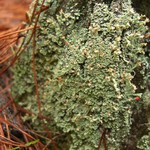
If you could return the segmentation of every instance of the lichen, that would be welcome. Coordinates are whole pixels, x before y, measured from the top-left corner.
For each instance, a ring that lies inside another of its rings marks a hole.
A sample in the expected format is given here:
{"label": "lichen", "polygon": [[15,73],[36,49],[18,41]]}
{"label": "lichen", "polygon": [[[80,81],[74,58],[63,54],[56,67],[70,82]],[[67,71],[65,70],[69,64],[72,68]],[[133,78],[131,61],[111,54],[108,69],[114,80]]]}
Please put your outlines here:
{"label": "lichen", "polygon": [[137,147],[138,149],[139,150],[148,150],[150,147],[150,136],[146,135],[142,137],[138,143]]}
{"label": "lichen", "polygon": [[[104,128],[108,131],[106,137],[109,150],[115,150],[119,148],[121,144],[127,137],[130,133],[132,118],[133,108],[137,107],[139,110],[142,104],[147,102],[145,91],[145,82],[141,83],[140,87],[136,85],[138,83],[133,81],[138,70],[142,78],[139,80],[144,80],[145,71],[148,67],[147,60],[145,54],[143,37],[147,29],[145,25],[146,21],[139,20],[141,16],[134,11],[131,6],[131,2],[126,0],[122,1],[122,6],[120,10],[114,9],[114,5],[110,7],[102,2],[97,3],[95,2],[92,10],[90,7],[92,1],[88,1],[86,18],[89,22],[89,26],[83,21],[83,15],[84,9],[80,9],[76,6],[80,3],[71,3],[72,1],[68,1],[67,8],[57,10],[61,1],[50,1],[46,0],[46,4],[52,6],[42,14],[39,20],[40,29],[37,29],[36,46],[35,58],[36,62],[37,80],[39,88],[42,105],[41,109],[43,116],[52,117],[56,126],[66,133],[70,135],[72,139],[70,147],[70,150],[89,150],[97,148]],[[35,113],[38,113],[38,108],[35,91],[35,87],[32,70],[32,41],[30,47],[23,54],[13,70],[14,74],[14,85],[12,89],[21,105],[31,110]],[[27,116],[26,119],[31,119],[35,124],[35,128],[39,128],[40,122],[36,117]],[[140,97],[140,101],[135,100],[136,97]],[[49,121],[46,125],[50,126]]]}

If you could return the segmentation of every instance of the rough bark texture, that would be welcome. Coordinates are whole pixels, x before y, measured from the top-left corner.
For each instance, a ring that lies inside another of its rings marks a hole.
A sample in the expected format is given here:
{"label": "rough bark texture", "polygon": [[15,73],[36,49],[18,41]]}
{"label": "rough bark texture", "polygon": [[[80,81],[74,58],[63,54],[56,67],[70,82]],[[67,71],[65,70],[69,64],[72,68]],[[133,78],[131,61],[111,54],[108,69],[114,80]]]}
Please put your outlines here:
{"label": "rough bark texture", "polygon": [[[100,142],[103,136],[105,149],[114,150],[123,150],[136,149],[147,150],[149,143],[148,129],[145,123],[147,123],[146,110],[148,103],[148,93],[146,89],[148,77],[147,71],[149,66],[149,57],[145,47],[146,45],[143,38],[148,29],[145,24],[148,21],[133,10],[130,0],[105,1],[99,0],[51,0],[47,0],[45,4],[50,7],[44,12],[43,12],[39,20],[40,29],[37,30],[35,58],[36,64],[37,79],[40,95],[40,99],[42,103],[41,109],[43,114],[48,117],[52,117],[54,121],[53,124],[46,123],[51,128],[52,125],[64,132],[68,137],[67,147],[61,146],[61,149],[80,150],[88,150],[99,149],[101,145]],[[34,79],[32,69],[32,41],[29,48],[20,59],[14,69],[14,83],[13,90],[21,104],[35,113],[38,113],[38,107],[36,99]],[[35,128],[40,129],[40,122],[36,117],[26,116],[26,119],[32,120],[35,124]],[[43,1],[39,0],[39,6]],[[105,136],[107,140],[107,146],[105,142]],[[33,9],[33,4],[31,10]]]}

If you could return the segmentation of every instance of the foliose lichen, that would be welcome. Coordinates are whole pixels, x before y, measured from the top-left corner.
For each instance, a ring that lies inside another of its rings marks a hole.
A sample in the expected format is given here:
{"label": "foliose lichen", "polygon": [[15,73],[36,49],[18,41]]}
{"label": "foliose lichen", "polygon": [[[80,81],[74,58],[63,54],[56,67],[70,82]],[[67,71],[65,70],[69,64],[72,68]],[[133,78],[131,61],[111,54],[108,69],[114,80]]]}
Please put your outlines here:
{"label": "foliose lichen", "polygon": [[[80,4],[79,1],[74,2],[70,0],[65,4],[69,7],[64,7],[61,1],[46,0],[46,5],[50,5],[49,9],[42,13],[39,21],[40,29],[37,30],[35,58],[36,62],[37,80],[39,88],[42,105],[41,109],[43,116],[52,117],[56,126],[60,128],[65,133],[69,134],[72,138],[70,150],[90,150],[98,148],[100,138],[104,129],[108,130],[106,137],[109,150],[114,150],[119,149],[120,145],[127,137],[130,133],[132,119],[133,108],[140,108],[147,103],[147,97],[145,93],[145,82],[141,82],[140,87],[137,82],[133,82],[137,72],[142,76],[139,80],[146,81],[145,74],[148,64],[144,49],[145,45],[143,37],[147,30],[145,25],[146,20],[142,21],[140,15],[135,12],[131,6],[131,0],[122,0],[121,6],[119,10],[114,7],[115,5],[109,6],[103,2],[87,1],[87,5],[79,8]],[[23,106],[35,113],[38,113],[38,107],[36,99],[35,88],[32,69],[32,41],[28,49],[24,52],[14,69],[14,85],[12,90],[18,98],[18,102]],[[35,117],[27,115],[26,119],[31,119],[35,123],[35,127],[40,128],[40,121]],[[85,7],[87,12],[84,17]],[[140,101],[135,101],[138,96]],[[84,18],[88,23],[84,22]],[[47,122],[47,125],[52,125]]]}
{"label": "foliose lichen", "polygon": [[137,147],[138,149],[139,150],[148,150],[150,147],[150,136],[148,135],[146,135],[142,137],[138,143]]}

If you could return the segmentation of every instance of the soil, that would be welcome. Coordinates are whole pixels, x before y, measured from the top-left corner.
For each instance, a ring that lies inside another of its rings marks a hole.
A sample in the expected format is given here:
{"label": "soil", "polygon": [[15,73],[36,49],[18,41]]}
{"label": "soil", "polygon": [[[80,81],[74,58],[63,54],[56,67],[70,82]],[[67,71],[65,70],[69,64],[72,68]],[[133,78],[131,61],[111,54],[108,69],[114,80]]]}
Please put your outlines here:
{"label": "soil", "polygon": [[21,23],[21,22],[26,21],[26,17],[25,16],[27,15],[25,15],[27,11],[29,8],[29,4],[30,4],[32,0],[0,0],[0,32],[3,31],[10,29],[16,26]]}

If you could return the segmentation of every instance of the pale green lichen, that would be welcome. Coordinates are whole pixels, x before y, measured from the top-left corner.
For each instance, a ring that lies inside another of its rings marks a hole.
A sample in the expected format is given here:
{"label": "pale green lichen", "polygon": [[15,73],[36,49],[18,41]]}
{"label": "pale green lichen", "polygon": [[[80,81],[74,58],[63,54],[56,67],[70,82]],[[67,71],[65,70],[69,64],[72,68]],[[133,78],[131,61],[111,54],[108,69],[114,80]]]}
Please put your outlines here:
{"label": "pale green lichen", "polygon": [[[107,129],[109,131],[106,137],[109,150],[114,150],[119,149],[120,145],[127,137],[130,133],[132,119],[133,107],[142,107],[142,103],[146,103],[146,97],[142,95],[145,87],[141,82],[141,87],[137,87],[136,83],[132,82],[136,75],[138,68],[141,72],[142,80],[148,64],[146,58],[143,46],[144,44],[143,37],[147,29],[145,26],[145,21],[140,21],[140,16],[133,10],[129,1],[123,0],[121,10],[114,9],[114,5],[109,8],[105,3],[94,3],[93,10],[87,9],[87,14],[86,18],[89,22],[89,26],[82,20],[84,9],[78,9],[78,3],[73,4],[69,1],[65,10],[61,9],[57,12],[57,8],[61,1],[47,1],[45,2],[52,6],[42,14],[39,23],[41,28],[37,30],[36,49],[35,57],[36,61],[37,79],[39,86],[40,96],[42,103],[42,111],[43,115],[53,118],[56,126],[60,128],[65,133],[69,134],[72,138],[70,150],[91,150],[97,148],[103,129]],[[34,92],[35,88],[31,65],[32,48],[25,51],[20,60],[14,69],[14,81],[13,92],[17,93],[18,99],[22,98],[20,104],[31,110],[35,113],[39,113],[37,105],[36,96]],[[38,129],[40,123],[38,119],[28,116],[36,125]],[[87,1],[87,7],[88,9],[93,1]],[[136,96],[140,97],[141,101],[135,101]]]}
{"label": "pale green lichen", "polygon": [[139,150],[148,150],[150,147],[150,136],[148,135],[146,135],[142,137],[138,143],[137,147],[138,149]]}

